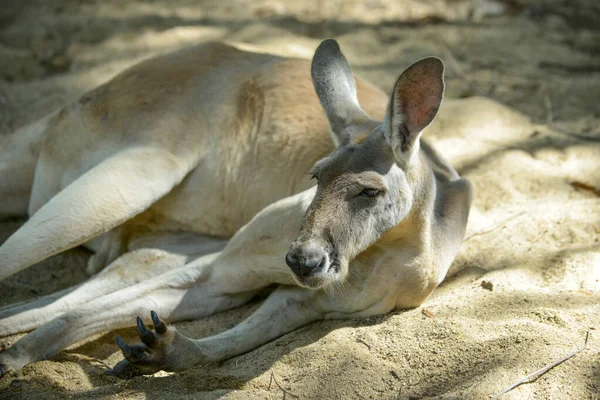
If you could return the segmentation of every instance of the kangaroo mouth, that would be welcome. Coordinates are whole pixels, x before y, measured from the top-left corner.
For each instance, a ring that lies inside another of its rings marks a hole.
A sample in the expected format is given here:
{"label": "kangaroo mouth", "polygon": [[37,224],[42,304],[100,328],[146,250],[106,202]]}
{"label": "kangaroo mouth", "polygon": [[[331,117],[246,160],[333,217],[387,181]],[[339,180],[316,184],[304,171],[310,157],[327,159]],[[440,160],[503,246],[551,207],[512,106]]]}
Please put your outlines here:
{"label": "kangaroo mouth", "polygon": [[308,275],[300,276],[294,272],[293,277],[299,286],[311,289],[319,289],[339,281],[343,278],[341,273],[342,269],[340,261],[336,258],[332,259],[330,254],[327,261],[320,269]]}

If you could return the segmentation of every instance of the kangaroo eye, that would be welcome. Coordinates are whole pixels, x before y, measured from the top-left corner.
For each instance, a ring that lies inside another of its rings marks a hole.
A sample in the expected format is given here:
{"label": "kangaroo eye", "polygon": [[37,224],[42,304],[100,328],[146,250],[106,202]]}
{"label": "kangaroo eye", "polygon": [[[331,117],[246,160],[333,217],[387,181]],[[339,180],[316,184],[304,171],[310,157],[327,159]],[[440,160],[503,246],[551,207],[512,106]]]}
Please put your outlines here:
{"label": "kangaroo eye", "polygon": [[377,189],[369,188],[365,188],[367,189],[363,189],[360,193],[359,196],[371,198],[376,197],[381,193],[381,191]]}

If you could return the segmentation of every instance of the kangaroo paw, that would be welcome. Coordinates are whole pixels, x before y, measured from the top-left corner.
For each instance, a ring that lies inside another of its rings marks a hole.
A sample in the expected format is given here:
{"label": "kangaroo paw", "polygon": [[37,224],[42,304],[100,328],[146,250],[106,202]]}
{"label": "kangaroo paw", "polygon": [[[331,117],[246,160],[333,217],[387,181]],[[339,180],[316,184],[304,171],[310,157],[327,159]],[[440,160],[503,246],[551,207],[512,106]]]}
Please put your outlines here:
{"label": "kangaroo paw", "polygon": [[154,326],[152,330],[147,328],[140,317],[137,317],[138,332],[142,343],[134,345],[128,345],[120,336],[116,335],[116,341],[125,359],[116,364],[114,368],[106,373],[123,379],[129,379],[135,376],[154,373],[161,370],[170,371],[180,371],[188,368],[194,364],[197,359],[194,354],[199,352],[193,341],[183,336],[173,328],[166,325],[158,316],[155,311],[151,311],[151,316]]}

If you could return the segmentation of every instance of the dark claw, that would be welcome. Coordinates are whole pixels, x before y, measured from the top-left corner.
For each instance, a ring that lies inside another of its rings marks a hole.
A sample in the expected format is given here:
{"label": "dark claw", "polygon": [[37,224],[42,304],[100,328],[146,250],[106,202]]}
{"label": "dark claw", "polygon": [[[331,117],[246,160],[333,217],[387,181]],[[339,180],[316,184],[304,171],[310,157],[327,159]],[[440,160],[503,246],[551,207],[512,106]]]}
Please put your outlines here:
{"label": "dark claw", "polygon": [[156,342],[156,338],[153,332],[152,331],[147,329],[142,320],[138,315],[137,320],[137,322],[138,332],[141,339],[144,344],[149,347],[153,347]]}
{"label": "dark claw", "polygon": [[119,335],[116,335],[115,338],[117,344],[119,348],[120,348],[124,355],[130,352],[130,348]]}
{"label": "dark claw", "polygon": [[136,319],[138,330],[138,331],[142,336],[147,330],[141,318],[138,316]]}
{"label": "dark claw", "polygon": [[120,349],[125,359],[132,363],[144,364],[150,362],[148,359],[148,353],[147,348],[143,345],[135,345],[131,346],[125,343],[123,339],[118,335],[116,335],[116,342]]}
{"label": "dark claw", "polygon": [[159,319],[159,318],[156,312],[152,310],[151,312],[151,316],[154,326],[155,331],[159,334],[163,334],[167,331],[167,327],[165,323]]}

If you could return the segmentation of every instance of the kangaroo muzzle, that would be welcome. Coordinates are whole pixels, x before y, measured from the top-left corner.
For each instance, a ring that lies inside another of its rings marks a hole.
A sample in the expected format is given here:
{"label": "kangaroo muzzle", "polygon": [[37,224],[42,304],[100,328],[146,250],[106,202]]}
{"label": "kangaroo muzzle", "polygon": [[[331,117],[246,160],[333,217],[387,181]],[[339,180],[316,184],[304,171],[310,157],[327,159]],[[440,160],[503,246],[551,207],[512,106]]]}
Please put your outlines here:
{"label": "kangaroo muzzle", "polygon": [[317,242],[313,241],[307,241],[299,242],[295,241],[292,244],[285,258],[287,264],[302,284],[306,280],[326,273],[330,265],[329,255],[324,246]]}

